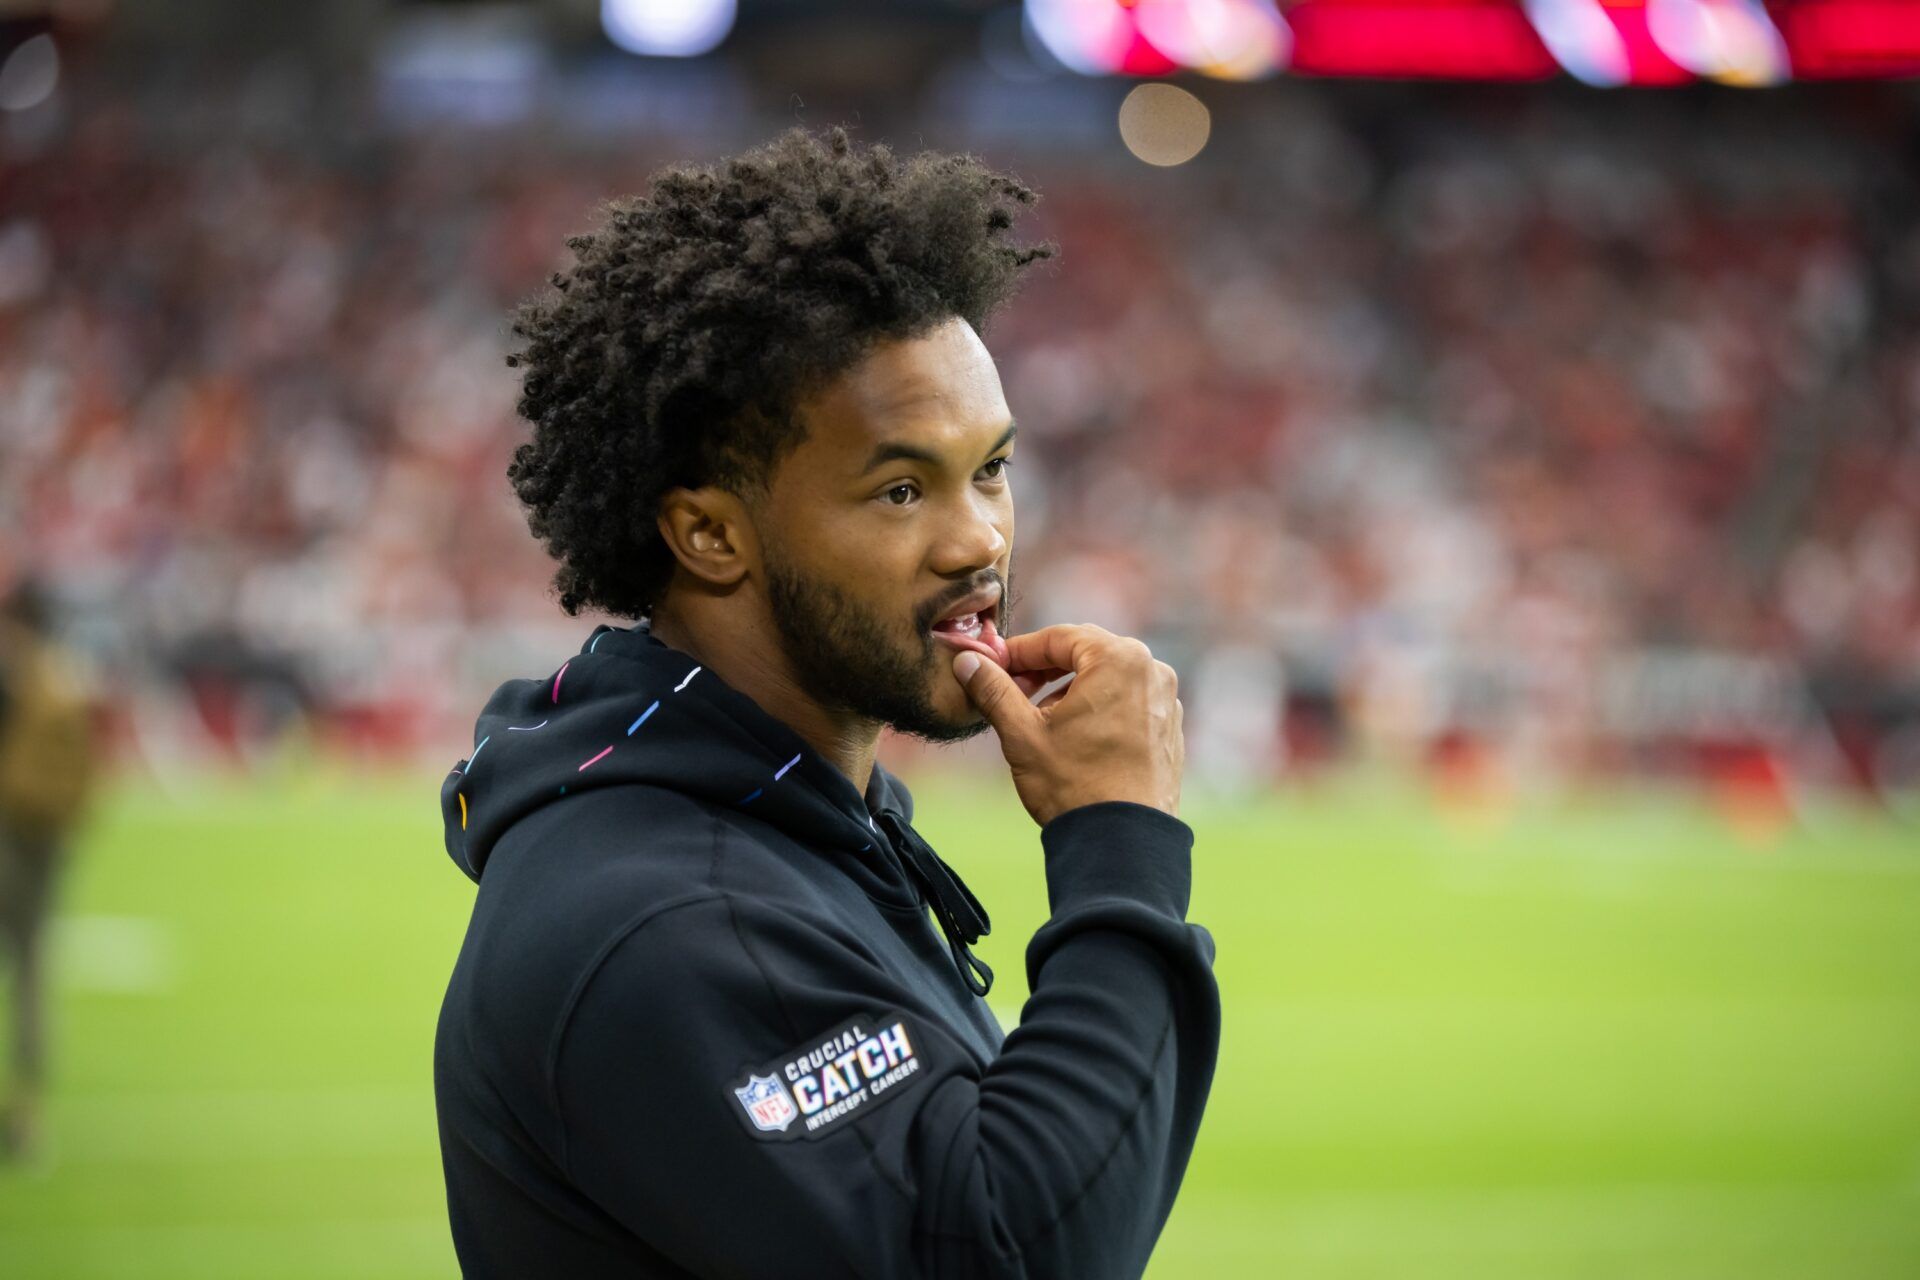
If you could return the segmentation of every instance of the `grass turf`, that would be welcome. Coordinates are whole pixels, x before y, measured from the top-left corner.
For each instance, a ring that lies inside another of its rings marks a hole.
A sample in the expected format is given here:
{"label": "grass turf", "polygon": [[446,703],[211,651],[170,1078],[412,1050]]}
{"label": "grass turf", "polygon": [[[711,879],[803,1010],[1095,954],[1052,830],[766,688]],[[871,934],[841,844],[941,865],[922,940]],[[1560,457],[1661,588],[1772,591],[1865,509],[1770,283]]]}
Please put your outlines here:
{"label": "grass turf", "polygon": [[[1199,838],[1194,916],[1216,935],[1226,1024],[1219,1075],[1195,1160],[1150,1275],[1449,1279],[1907,1277],[1920,1274],[1920,847],[1913,829],[1838,807],[1760,844],[1685,797],[1623,794],[1453,817],[1404,785],[1358,780],[1246,804],[1188,805]],[[432,1024],[472,892],[441,852],[432,778],[391,783],[315,773],[279,786],[216,784],[179,799],[131,786],[110,796],[63,893],[50,1157],[39,1170],[0,1169],[0,1274],[11,1279],[452,1276],[429,1085]],[[1037,838],[1007,785],[922,778],[918,826],[964,873],[994,913],[995,1004],[1007,1024],[1018,1018],[1024,943],[1045,912]]]}

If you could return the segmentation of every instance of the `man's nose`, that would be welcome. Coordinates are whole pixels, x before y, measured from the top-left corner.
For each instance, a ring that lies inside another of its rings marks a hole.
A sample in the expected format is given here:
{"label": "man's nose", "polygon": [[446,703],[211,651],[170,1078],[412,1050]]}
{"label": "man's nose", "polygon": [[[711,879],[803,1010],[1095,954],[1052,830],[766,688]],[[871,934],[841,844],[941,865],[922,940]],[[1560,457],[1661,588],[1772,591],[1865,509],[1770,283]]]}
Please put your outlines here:
{"label": "man's nose", "polygon": [[1005,555],[1008,543],[998,524],[999,509],[993,504],[976,498],[965,503],[957,514],[939,549],[936,568],[944,574],[963,573],[993,566]]}

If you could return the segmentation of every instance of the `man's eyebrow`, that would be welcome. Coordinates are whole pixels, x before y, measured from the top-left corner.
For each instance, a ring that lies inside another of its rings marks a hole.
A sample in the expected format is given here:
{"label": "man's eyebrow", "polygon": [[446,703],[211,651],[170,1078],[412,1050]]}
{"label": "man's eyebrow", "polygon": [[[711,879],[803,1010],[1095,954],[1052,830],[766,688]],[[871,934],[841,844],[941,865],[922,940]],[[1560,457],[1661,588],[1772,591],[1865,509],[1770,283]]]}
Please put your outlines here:
{"label": "man's eyebrow", "polygon": [[[864,475],[887,462],[897,460],[910,460],[937,467],[943,465],[943,459],[929,450],[901,441],[890,441],[879,444],[868,458],[859,475]],[[989,449],[989,454],[999,450],[1011,442],[1017,434],[1017,425],[1010,423],[1006,429]]]}

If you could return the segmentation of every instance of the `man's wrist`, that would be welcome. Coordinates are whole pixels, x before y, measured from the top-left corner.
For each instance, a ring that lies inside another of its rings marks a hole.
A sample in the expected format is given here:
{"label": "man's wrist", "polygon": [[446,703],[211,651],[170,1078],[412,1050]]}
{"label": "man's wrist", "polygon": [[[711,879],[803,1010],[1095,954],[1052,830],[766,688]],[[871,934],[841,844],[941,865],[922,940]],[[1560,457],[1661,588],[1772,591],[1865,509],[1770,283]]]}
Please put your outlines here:
{"label": "man's wrist", "polygon": [[1117,799],[1080,806],[1057,815],[1041,830],[1050,905],[1056,916],[1089,902],[1118,899],[1137,902],[1184,920],[1190,896],[1193,831],[1184,821],[1152,806]]}

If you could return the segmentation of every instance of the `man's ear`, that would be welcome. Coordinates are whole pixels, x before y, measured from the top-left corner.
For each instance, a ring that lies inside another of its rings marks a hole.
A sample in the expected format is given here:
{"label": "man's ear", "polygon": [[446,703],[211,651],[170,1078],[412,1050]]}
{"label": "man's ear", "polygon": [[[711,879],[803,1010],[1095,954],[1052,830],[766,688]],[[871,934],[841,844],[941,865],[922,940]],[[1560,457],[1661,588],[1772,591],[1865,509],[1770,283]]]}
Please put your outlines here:
{"label": "man's ear", "polygon": [[759,548],[746,505],[738,496],[714,484],[696,489],[674,487],[662,497],[656,519],[660,534],[682,567],[699,580],[720,587],[732,587],[758,562]]}

